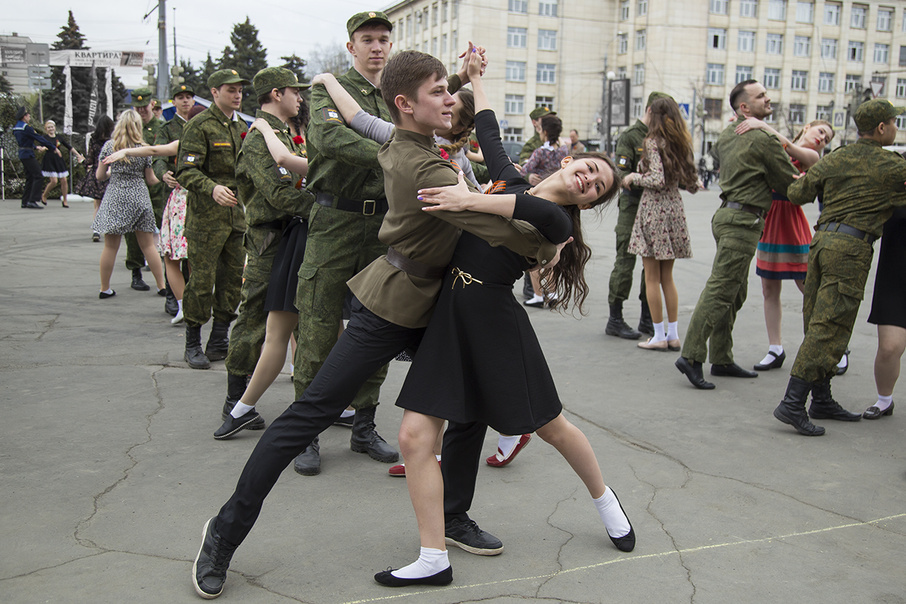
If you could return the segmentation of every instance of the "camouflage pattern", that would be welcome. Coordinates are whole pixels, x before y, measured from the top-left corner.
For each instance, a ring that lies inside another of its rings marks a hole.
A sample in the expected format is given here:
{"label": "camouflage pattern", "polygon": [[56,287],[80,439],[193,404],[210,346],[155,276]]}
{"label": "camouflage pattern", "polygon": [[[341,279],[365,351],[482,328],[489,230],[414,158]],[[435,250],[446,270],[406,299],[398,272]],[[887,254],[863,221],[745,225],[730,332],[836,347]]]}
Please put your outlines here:
{"label": "camouflage pattern", "polygon": [[[309,233],[304,261],[300,269],[296,303],[299,313],[298,342],[294,365],[294,383],[298,399],[312,381],[337,339],[348,280],[378,257],[386,253],[386,245],[379,243],[378,234],[384,213],[369,216],[314,204],[309,219]],[[381,145],[362,137],[347,126],[323,87],[315,86],[311,96],[311,121],[308,128],[307,149],[309,157],[308,187],[315,193],[326,193],[355,200],[385,198],[383,171],[376,157]],[[389,112],[378,90],[353,68],[337,79],[366,112],[390,122]],[[387,371],[383,368],[363,386],[353,403],[357,409],[376,405],[380,386]]]}
{"label": "camouflage pattern", "polygon": [[[145,265],[145,258],[138,244],[134,233],[130,232],[124,235],[127,250],[125,260],[125,267],[131,271],[141,268]],[[162,182],[156,185],[148,185],[149,193],[157,227],[161,226],[163,211],[168,193],[164,194],[164,186]],[[161,121],[153,117],[148,123],[143,126],[143,139],[145,143],[151,145],[155,144],[155,137],[161,126]]]}
{"label": "camouflage pattern", "polygon": [[242,243],[246,223],[241,196],[236,206],[227,207],[217,204],[212,197],[215,185],[226,186],[238,195],[235,171],[236,159],[247,125],[240,119],[232,120],[213,104],[184,126],[178,152],[176,179],[187,191],[186,234],[188,258],[192,269],[184,294],[184,316],[188,326],[199,326],[207,322],[212,313],[216,321],[229,323],[236,317],[235,310],[239,303],[243,261],[245,254]]}
{"label": "camouflage pattern", "polygon": [[[157,145],[165,145],[181,138],[184,127],[187,121],[175,114],[172,119],[166,122],[159,128],[152,144]],[[152,167],[155,174],[162,183],[164,191],[164,200],[168,199],[172,189],[162,182],[163,175],[167,172],[176,173],[176,156],[158,156],[153,158]]]}
{"label": "camouflage pattern", "polygon": [[[229,373],[236,375],[252,374],[258,361],[266,330],[266,314],[264,305],[272,267],[282,235],[282,228],[275,226],[275,221],[284,224],[293,216],[305,216],[310,212],[313,196],[307,190],[295,187],[295,177],[287,170],[278,166],[269,152],[262,134],[254,129],[245,138],[239,152],[236,168],[239,196],[245,203],[248,228],[244,238],[247,261],[243,274],[238,318],[232,329],[225,365]],[[283,144],[294,154],[302,155],[302,151],[294,142],[286,124],[270,113],[258,109],[256,117],[265,119],[271,126]]]}
{"label": "camouflage pattern", "polygon": [[522,163],[526,162],[531,156],[534,151],[542,145],[539,134],[536,131],[533,136],[524,144],[519,154],[519,162]]}
{"label": "camouflage pattern", "polygon": [[[609,305],[621,304],[629,298],[637,255],[628,253],[628,246],[638,209],[642,188],[634,186],[630,192],[622,188],[618,203],[619,213],[615,228],[616,238],[616,253],[614,267],[610,276],[608,301]],[[647,125],[638,120],[621,134],[616,143],[616,164],[621,177],[636,171],[643,152],[643,141],[648,131]],[[640,281],[640,300],[645,300],[646,294],[644,275]]]}

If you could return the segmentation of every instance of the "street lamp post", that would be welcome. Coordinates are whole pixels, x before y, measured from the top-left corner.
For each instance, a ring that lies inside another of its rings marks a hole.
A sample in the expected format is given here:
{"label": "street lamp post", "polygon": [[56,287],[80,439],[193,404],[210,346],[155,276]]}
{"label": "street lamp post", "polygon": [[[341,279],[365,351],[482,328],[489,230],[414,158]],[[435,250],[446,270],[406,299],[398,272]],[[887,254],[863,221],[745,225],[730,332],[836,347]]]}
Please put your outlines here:
{"label": "street lamp post", "polygon": [[605,151],[609,156],[611,152],[612,140],[611,126],[612,122],[612,81],[615,79],[616,75],[614,71],[608,71],[606,74],[606,95],[607,99],[606,124],[606,147]]}

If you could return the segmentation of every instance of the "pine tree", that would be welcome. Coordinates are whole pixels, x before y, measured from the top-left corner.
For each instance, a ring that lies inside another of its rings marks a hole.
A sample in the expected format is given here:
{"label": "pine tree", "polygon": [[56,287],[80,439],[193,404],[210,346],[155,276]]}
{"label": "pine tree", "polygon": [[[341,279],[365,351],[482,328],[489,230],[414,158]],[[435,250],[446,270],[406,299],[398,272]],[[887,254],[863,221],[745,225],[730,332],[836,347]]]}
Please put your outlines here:
{"label": "pine tree", "polygon": [[12,84],[8,81],[6,77],[0,74],[0,93],[13,94]]}
{"label": "pine tree", "polygon": [[295,74],[301,83],[307,83],[309,79],[306,74],[305,69],[307,65],[307,62],[299,57],[295,54],[288,56],[282,56],[279,58],[285,62],[280,66],[291,71]]}
{"label": "pine tree", "polygon": [[191,60],[181,59],[178,63],[183,70],[180,75],[184,80],[184,84],[189,88],[194,91],[196,95],[201,95],[205,90],[205,84],[201,79],[201,71],[194,66]]}
{"label": "pine tree", "polygon": [[[259,32],[247,16],[245,22],[234,25],[230,38],[231,46],[225,47],[219,65],[219,69],[234,69],[244,78],[250,81],[258,71],[267,67],[266,49],[262,46],[258,38]],[[258,106],[252,87],[247,85],[243,92],[242,112],[253,115]]]}
{"label": "pine tree", "polygon": [[218,70],[218,66],[212,59],[210,52],[208,52],[205,61],[202,65],[199,75],[199,89],[196,89],[196,95],[200,96],[210,101],[213,101],[207,82],[211,74]]}

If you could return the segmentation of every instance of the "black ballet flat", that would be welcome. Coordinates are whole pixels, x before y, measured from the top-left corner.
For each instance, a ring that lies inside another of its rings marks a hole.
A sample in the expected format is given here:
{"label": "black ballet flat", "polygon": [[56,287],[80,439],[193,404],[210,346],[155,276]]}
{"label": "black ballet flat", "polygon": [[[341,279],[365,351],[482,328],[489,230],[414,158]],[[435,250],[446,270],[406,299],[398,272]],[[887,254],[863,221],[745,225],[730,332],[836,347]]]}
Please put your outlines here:
{"label": "black ballet flat", "polygon": [[865,419],[869,420],[873,420],[878,419],[885,416],[891,416],[894,408],[894,404],[892,401],[891,404],[886,410],[882,411],[876,406],[872,405],[866,409],[862,416]]}
{"label": "black ballet flat", "polygon": [[447,568],[433,575],[426,577],[406,579],[397,577],[392,574],[392,568],[375,574],[374,577],[375,581],[385,586],[392,587],[402,587],[420,585],[424,585],[445,586],[450,584],[453,578],[452,567],[448,566]]}
{"label": "black ballet flat", "polygon": [[627,552],[633,551],[636,543],[636,536],[630,520],[625,512],[619,499],[615,492],[611,488],[611,490],[626,518],[630,525],[630,532],[621,537],[613,537],[608,534],[608,535],[613,543],[620,551]]}
{"label": "black ballet flat", "polygon": [[102,292],[104,291],[99,292],[99,299],[105,299],[110,298],[116,295],[115,291],[111,290],[111,293]]}
{"label": "black ballet flat", "polygon": [[766,371],[772,369],[776,369],[781,367],[786,358],[786,354],[783,350],[779,355],[772,351],[768,351],[768,354],[773,356],[774,358],[771,362],[764,364],[760,363],[753,366],[756,371]]}

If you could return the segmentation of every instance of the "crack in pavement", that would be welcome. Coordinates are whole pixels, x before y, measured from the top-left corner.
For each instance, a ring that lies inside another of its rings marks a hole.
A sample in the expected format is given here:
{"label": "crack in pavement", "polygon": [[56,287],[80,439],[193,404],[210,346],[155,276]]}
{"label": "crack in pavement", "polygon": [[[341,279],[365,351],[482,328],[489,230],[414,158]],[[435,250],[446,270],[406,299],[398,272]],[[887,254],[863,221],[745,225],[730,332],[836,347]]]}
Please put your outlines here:
{"label": "crack in pavement", "polygon": [[45,329],[35,338],[35,342],[40,342],[46,334],[50,332],[55,326],[57,322],[61,316],[60,314],[54,314],[48,323]]}

